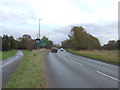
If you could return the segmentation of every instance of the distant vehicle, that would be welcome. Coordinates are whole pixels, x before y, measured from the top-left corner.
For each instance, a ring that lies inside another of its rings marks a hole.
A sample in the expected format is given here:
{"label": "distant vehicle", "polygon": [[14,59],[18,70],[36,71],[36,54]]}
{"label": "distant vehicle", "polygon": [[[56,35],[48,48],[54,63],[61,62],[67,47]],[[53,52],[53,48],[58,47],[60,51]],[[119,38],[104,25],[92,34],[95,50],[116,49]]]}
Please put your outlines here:
{"label": "distant vehicle", "polygon": [[60,51],[64,51],[64,49],[62,48],[60,48]]}
{"label": "distant vehicle", "polygon": [[53,52],[57,53],[58,49],[59,48],[53,47],[52,46],[51,52]]}

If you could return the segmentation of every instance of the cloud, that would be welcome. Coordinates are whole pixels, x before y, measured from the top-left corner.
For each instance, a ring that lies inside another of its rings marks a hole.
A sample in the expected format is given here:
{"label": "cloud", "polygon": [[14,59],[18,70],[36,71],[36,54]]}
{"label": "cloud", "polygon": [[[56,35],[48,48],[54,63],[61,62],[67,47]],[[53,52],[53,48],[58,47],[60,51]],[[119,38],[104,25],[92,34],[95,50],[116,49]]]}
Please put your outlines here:
{"label": "cloud", "polygon": [[118,22],[116,21],[113,22],[104,24],[105,25],[101,25],[97,24],[99,25],[94,24],[90,25],[92,24],[88,25],[82,25],[85,26],[87,31],[91,34],[99,39],[101,43],[101,45],[105,44],[110,40],[118,40]]}
{"label": "cloud", "polygon": [[52,31],[55,33],[51,34],[52,38],[52,40],[56,41],[56,43],[61,43],[59,42],[63,41],[68,38],[68,36],[70,33],[70,31],[72,27],[70,26],[80,26],[84,27],[87,32],[96,37],[100,40],[101,45],[107,44],[109,40],[118,40],[118,22],[116,21],[113,22],[100,25],[102,24],[90,23],[85,24],[87,23],[79,24],[69,25],[65,27],[59,28]]}
{"label": "cloud", "polygon": [[102,44],[107,43],[108,40],[117,38],[117,26],[115,21],[117,21],[118,13],[117,8],[118,0],[114,1],[116,0],[0,0],[0,31],[2,31],[2,33],[0,33],[0,35],[6,34],[15,36],[17,38],[26,33],[30,34],[33,38],[36,38],[38,31],[39,27],[38,26],[39,22],[39,18],[41,18],[41,36],[49,36],[51,40],[52,40],[56,43],[59,43],[67,38],[68,33],[69,34],[71,27],[71,25],[75,25],[78,24],[84,26],[87,31],[93,35],[99,38]]}

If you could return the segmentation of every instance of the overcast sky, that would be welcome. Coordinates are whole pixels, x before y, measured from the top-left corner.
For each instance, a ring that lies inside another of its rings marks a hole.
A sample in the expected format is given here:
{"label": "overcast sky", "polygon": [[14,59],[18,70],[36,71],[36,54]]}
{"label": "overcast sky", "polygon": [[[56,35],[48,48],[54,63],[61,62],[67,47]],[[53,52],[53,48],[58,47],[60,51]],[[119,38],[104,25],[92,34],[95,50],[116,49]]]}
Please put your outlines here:
{"label": "overcast sky", "polygon": [[20,37],[24,34],[30,34],[34,40],[37,36],[37,35],[39,28],[39,19],[43,19],[41,21],[41,37],[43,36],[47,36],[57,44],[66,39],[70,31],[72,25],[73,26],[74,25],[83,26],[87,32],[98,38],[100,41],[101,45],[105,44],[110,40],[117,40],[118,38],[118,1],[120,0],[0,0],[0,32],[1,30],[0,37],[4,34],[11,35],[15,37],[16,38]]}

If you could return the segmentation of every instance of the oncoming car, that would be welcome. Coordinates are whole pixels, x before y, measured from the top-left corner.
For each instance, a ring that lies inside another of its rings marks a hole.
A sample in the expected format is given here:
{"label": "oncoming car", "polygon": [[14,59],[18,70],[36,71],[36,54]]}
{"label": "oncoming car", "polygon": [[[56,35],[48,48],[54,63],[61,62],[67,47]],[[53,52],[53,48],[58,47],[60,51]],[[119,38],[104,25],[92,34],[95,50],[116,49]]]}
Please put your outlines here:
{"label": "oncoming car", "polygon": [[60,48],[60,51],[64,51],[64,49],[62,48]]}
{"label": "oncoming car", "polygon": [[53,52],[57,53],[58,49],[59,48],[53,47],[52,46],[51,52]]}

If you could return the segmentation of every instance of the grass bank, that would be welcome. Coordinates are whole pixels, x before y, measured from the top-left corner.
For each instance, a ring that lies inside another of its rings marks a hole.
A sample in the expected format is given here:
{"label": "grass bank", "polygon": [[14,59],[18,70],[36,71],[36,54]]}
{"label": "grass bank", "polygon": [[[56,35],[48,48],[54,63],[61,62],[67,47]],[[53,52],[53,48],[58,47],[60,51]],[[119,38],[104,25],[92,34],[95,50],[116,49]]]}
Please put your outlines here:
{"label": "grass bank", "polygon": [[6,87],[7,88],[45,88],[46,86],[46,82],[44,72],[44,55],[47,51],[48,53],[48,50],[44,50],[40,51],[35,50],[33,51],[23,51],[24,55],[24,57],[17,69],[16,71],[11,77]]}
{"label": "grass bank", "polygon": [[113,64],[117,64],[118,65],[119,64],[120,66],[120,62],[118,62],[118,51],[116,50],[89,50],[81,51],[77,51],[69,49],[65,50],[67,51],[74,54],[86,57],[94,59],[105,62]]}
{"label": "grass bank", "polygon": [[12,50],[10,51],[6,51],[0,52],[0,57],[3,57],[1,58],[0,59],[1,60],[3,60],[10,57],[14,56],[16,54],[17,50]]}

